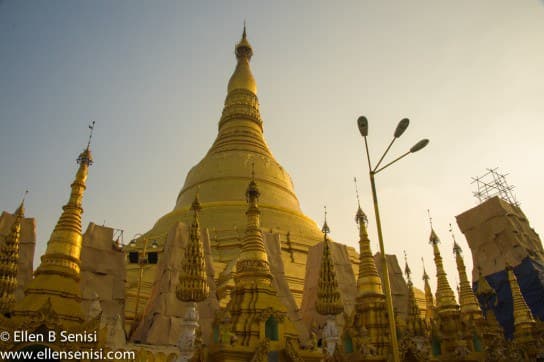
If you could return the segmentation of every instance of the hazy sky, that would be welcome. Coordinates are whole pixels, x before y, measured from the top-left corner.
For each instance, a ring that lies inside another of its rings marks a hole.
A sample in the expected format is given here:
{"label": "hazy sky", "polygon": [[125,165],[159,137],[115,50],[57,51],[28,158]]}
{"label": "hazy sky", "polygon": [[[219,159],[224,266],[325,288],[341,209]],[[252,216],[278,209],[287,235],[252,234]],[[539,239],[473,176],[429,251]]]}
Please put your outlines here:
{"label": "hazy sky", "polygon": [[[380,174],[377,180],[387,252],[400,256],[407,250],[416,285],[421,287],[421,256],[425,257],[428,273],[435,275],[426,209],[431,208],[435,228],[442,240],[441,249],[452,287],[458,280],[447,225],[455,222],[455,216],[477,204],[470,179],[497,165],[505,173],[536,232],[544,230],[542,182],[544,95],[544,6],[540,1],[360,1],[346,2],[314,1],[282,2],[80,1],[26,1],[0,0],[0,209],[13,211],[28,187],[27,215],[38,219],[37,257],[41,255],[68,196],[76,168],[75,159],[87,143],[89,120],[97,121],[92,148],[95,162],[90,171],[84,202],[84,228],[91,221],[125,230],[125,241],[150,228],[158,218],[172,209],[188,170],[202,158],[216,136],[228,80],[236,64],[232,49],[241,36],[243,19],[247,19],[248,37],[255,50],[251,65],[257,82],[266,139],[275,157],[291,175],[303,211],[321,225],[323,205],[327,204],[329,224],[333,239],[356,247],[354,175],[358,178],[363,207],[369,216],[373,251],[378,248],[363,144],[355,123],[358,115],[366,115],[370,123],[370,145],[375,161],[388,144],[398,120],[409,116],[411,125],[389,154],[397,157],[421,138],[430,138],[430,146]],[[464,250],[470,272],[472,263],[466,240],[455,227],[457,238]]]}

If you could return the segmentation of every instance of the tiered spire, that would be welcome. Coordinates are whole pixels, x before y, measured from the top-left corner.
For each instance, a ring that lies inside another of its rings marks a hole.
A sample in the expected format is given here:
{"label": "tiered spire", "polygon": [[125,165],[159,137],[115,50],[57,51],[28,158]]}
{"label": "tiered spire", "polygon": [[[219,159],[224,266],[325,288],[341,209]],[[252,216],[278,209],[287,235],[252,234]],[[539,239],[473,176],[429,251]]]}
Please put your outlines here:
{"label": "tiered spire", "polygon": [[478,271],[479,276],[477,289],[476,293],[481,300],[483,301],[483,305],[484,317],[486,313],[490,308],[490,302],[496,298],[496,293],[487,280],[483,275],[479,266]]}
{"label": "tiered spire", "polygon": [[422,257],[423,271],[423,276],[422,278],[424,282],[424,288],[426,304],[425,320],[428,326],[429,324],[430,326],[430,322],[433,317],[433,311],[435,306],[434,303],[434,299],[432,291],[429,282],[430,278],[426,271],[423,258]]}
{"label": "tiered spire", "polygon": [[495,300],[497,296],[495,290],[491,286],[485,277],[483,276],[480,268],[478,268],[479,276],[477,289],[476,294],[482,302],[483,309],[483,315],[485,319],[486,323],[486,332],[496,336],[503,337],[503,333],[502,328],[497,320],[491,304]]}
{"label": "tiered spire", "polygon": [[237,60],[237,64],[228,84],[228,91],[220,121],[218,135],[207,155],[211,155],[228,151],[246,151],[258,153],[266,157],[273,157],[263,137],[263,122],[260,113],[256,82],[250,69],[250,60],[253,54],[253,49],[247,39],[245,28],[241,39],[235,47],[235,52]]}
{"label": "tiered spire", "polygon": [[[266,338],[282,338],[281,333],[287,334],[292,332],[290,323],[285,320],[286,308],[277,295],[277,291],[272,284],[272,275],[260,225],[260,211],[258,205],[260,193],[252,169],[252,176],[246,191],[246,196],[248,207],[246,212],[247,220],[246,230],[241,249],[236,266],[236,272],[234,278],[235,286],[231,293],[231,299],[228,305],[228,311],[232,317],[232,329],[241,345],[255,347]],[[266,335],[262,334],[263,329],[260,323],[264,323],[270,319],[269,329],[264,329]],[[279,324],[284,324],[283,332],[276,328]]]}
{"label": "tiered spire", "polygon": [[525,300],[520,290],[518,282],[511,266],[507,264],[506,270],[509,284],[511,289],[513,309],[514,325],[514,337],[530,335],[535,324],[535,321],[531,311],[527,305]]}
{"label": "tiered spire", "polygon": [[453,251],[456,256],[456,263],[460,281],[459,290],[459,294],[461,315],[464,317],[470,316],[470,319],[478,319],[482,317],[481,309],[468,280],[466,269],[462,255],[462,250],[456,241],[453,232],[452,226],[450,223],[450,230],[454,244]]}
{"label": "tiered spire", "polygon": [[358,297],[369,295],[383,295],[382,283],[376,267],[375,261],[372,255],[367,229],[368,219],[359,204],[355,219],[359,227],[359,246],[360,250],[359,259],[359,270],[357,283],[358,293]]}
{"label": "tiered spire", "polygon": [[190,234],[189,241],[185,248],[184,259],[179,279],[179,284],[177,288],[177,297],[181,300],[187,302],[200,302],[206,299],[209,295],[209,288],[204,249],[203,243],[200,238],[200,231],[199,214],[201,207],[197,193],[191,207],[193,214],[193,221],[190,230]]}
{"label": "tiered spire", "polygon": [[260,192],[255,181],[254,168],[252,164],[252,173],[251,180],[246,191],[246,199],[248,204],[248,208],[246,212],[247,220],[247,225],[244,240],[237,263],[237,277],[240,281],[257,279],[271,282],[272,278],[266,250],[264,246],[263,235],[260,226],[260,217],[261,213],[258,206],[258,201]]}
{"label": "tiered spire", "polygon": [[316,307],[317,312],[322,315],[335,315],[341,313],[343,310],[341,299],[333,263],[329,247],[329,242],[327,236],[330,230],[326,220],[326,208],[325,211],[325,218],[322,230],[324,235],[323,246],[323,252],[320,266]]}
{"label": "tiered spire", "polygon": [[416,301],[413,284],[411,278],[411,270],[409,267],[406,252],[404,252],[405,260],[405,273],[407,281],[408,293],[408,306],[407,325],[408,331],[410,331],[412,335],[424,335],[424,330],[423,322],[421,319],[420,311]]}
{"label": "tiered spire", "polygon": [[80,255],[82,246],[81,221],[83,211],[82,202],[89,168],[93,163],[92,155],[90,149],[90,143],[94,126],[94,121],[90,127],[91,131],[87,148],[81,153],[77,159],[79,166],[72,184],[70,196],[67,204],[63,207],[63,211],[52,233],[45,253],[41,258],[41,263],[35,272],[35,277],[26,288],[23,300],[15,306],[13,313],[14,317],[27,317],[39,314],[39,310],[45,305],[50,305],[57,314],[60,320],[74,326],[79,326],[84,319],[80,305],[81,293],[79,284],[80,272]]}
{"label": "tiered spire", "polygon": [[[5,242],[0,253],[0,314],[7,314],[11,312],[15,302],[15,291],[17,287],[17,279],[19,255],[19,248],[21,228],[21,224],[24,217],[24,196],[20,205],[15,212],[15,220],[12,225],[9,235],[5,238]],[[24,193],[26,197],[28,191]]]}
{"label": "tiered spire", "polygon": [[447,279],[447,275],[444,269],[442,259],[438,245],[440,241],[432,225],[432,219],[431,222],[431,232],[429,240],[430,243],[433,247],[434,259],[437,272],[437,280],[436,303],[438,311],[450,309],[457,310],[458,306],[452,289],[451,288]]}

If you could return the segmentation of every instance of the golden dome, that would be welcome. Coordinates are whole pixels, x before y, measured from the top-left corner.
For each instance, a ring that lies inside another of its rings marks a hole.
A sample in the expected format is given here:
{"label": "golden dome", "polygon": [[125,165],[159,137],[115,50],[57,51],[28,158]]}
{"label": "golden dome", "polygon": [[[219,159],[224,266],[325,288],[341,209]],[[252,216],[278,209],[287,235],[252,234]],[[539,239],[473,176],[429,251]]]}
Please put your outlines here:
{"label": "golden dome", "polygon": [[251,173],[252,164],[261,193],[260,204],[262,215],[262,227],[264,231],[274,230],[285,234],[289,231],[292,238],[297,238],[297,242],[307,246],[313,245],[319,242],[321,237],[317,224],[302,213],[290,176],[276,160],[270,151],[263,135],[263,129],[256,92],[256,85],[249,66],[252,50],[244,32],[241,41],[236,45],[237,67],[229,82],[229,88],[219,125],[217,138],[204,158],[190,170],[186,177],[185,182],[178,196],[174,210],[160,218],[147,236],[158,237],[166,234],[178,220],[190,224],[191,220],[189,210],[198,188],[202,207],[200,215],[202,227],[220,232],[226,230],[236,230],[243,231],[246,223],[245,216],[246,207],[245,192]]}

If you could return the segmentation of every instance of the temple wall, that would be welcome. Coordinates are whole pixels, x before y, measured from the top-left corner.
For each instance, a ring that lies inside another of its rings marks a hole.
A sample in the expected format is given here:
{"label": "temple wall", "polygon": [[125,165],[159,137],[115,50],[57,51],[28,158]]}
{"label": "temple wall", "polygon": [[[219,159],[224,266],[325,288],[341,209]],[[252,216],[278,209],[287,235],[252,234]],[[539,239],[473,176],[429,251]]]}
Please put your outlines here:
{"label": "temple wall", "polygon": [[[32,279],[33,273],[33,264],[36,241],[36,222],[34,218],[23,218],[21,225],[21,232],[19,250],[19,256],[17,280],[18,283],[15,295],[17,301],[21,300],[24,295],[24,289],[27,283]],[[0,248],[4,243],[4,236],[8,235],[15,220],[15,215],[4,211],[0,216]]]}
{"label": "temple wall", "polygon": [[[134,342],[157,345],[177,345],[181,330],[181,324],[187,305],[176,297],[176,292],[186,244],[188,239],[188,230],[184,224],[178,223],[170,232],[164,247],[164,251],[158,264],[155,278],[152,285],[149,301],[142,306],[143,317],[129,339]],[[197,304],[203,341],[209,345],[212,339],[212,324],[219,306],[216,296],[214,277],[215,273],[211,257],[208,232],[201,232],[201,239],[204,245],[207,262],[210,290],[210,296],[204,301]]]}
{"label": "temple wall", "polygon": [[[403,276],[403,272],[398,262],[396,255],[386,255],[386,259],[390,278],[390,283],[394,309],[397,314],[402,317],[406,317],[408,312],[408,288]],[[383,280],[382,258],[381,258],[379,253],[375,253],[374,258],[378,272],[382,280],[382,285],[384,285]]]}
{"label": "temple wall", "polygon": [[113,239],[114,228],[99,226],[91,222],[88,226],[83,236],[81,256],[81,290],[83,299],[82,303],[85,315],[89,315],[90,309],[94,308],[93,302],[98,295],[103,318],[108,319],[120,317],[124,320],[125,298],[125,292],[124,287],[126,278],[125,273],[125,256],[123,252],[115,243]]}

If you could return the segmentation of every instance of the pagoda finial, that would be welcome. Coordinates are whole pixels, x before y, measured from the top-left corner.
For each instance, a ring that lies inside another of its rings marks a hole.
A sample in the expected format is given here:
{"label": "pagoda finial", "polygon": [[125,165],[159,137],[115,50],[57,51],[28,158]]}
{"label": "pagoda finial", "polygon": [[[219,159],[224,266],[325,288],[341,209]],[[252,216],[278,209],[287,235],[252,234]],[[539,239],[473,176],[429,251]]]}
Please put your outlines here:
{"label": "pagoda finial", "polygon": [[423,267],[423,275],[422,280],[427,281],[427,283],[430,278],[427,273],[426,270],[423,256],[421,259]]}
{"label": "pagoda finial", "polygon": [[324,233],[325,237],[326,240],[327,238],[327,234],[331,233],[330,232],[330,229],[327,223],[327,213],[326,204],[324,207],[324,222],[322,228],[322,232]]}
{"label": "pagoda finial", "polygon": [[89,128],[90,130],[88,142],[87,147],[88,150],[90,147],[91,142],[93,134],[94,129],[95,121],[91,121],[90,125],[89,123]]}
{"label": "pagoda finial", "polygon": [[23,215],[24,215],[24,204],[26,197],[29,192],[29,190],[25,190],[25,191],[21,200],[21,202],[19,206],[16,210],[15,213],[16,215],[20,213]]}
{"label": "pagoda finial", "polygon": [[427,209],[428,216],[429,218],[429,222],[431,230],[431,233],[429,238],[429,242],[434,245],[434,244],[438,244],[440,241],[435,231],[433,226],[431,214],[429,209]]}
{"label": "pagoda finial", "polygon": [[360,205],[360,201],[358,189],[357,181],[356,177],[353,178],[354,182],[356,195],[357,203],[359,208],[361,207]]}
{"label": "pagoda finial", "polygon": [[364,224],[365,228],[368,223],[368,219],[366,215],[363,211],[361,207],[357,184],[357,180],[354,176],[354,181],[356,197],[357,201],[358,207],[355,218],[355,220],[360,228],[361,228],[361,224]]}
{"label": "pagoda finial", "polygon": [[411,271],[408,264],[406,249],[402,252],[404,253],[405,265],[405,274],[410,284],[412,283],[411,280]]}
{"label": "pagoda finial", "polygon": [[201,209],[197,191],[193,202],[191,208],[193,212],[193,221],[190,230],[190,235],[189,240],[185,248],[184,259],[179,279],[179,283],[176,292],[178,299],[187,302],[200,302],[206,299],[209,295],[209,287],[204,248],[203,244],[200,238],[200,232],[199,213]]}
{"label": "pagoda finial", "polygon": [[77,159],[77,163],[80,164],[85,164],[88,166],[92,165],[94,161],[93,160],[92,155],[90,149],[91,142],[94,130],[95,121],[92,121],[88,126],[90,130],[89,135],[88,143],[86,149],[81,153]]}
{"label": "pagoda finial", "polygon": [[235,46],[235,53],[237,60],[236,68],[229,81],[228,86],[228,94],[236,90],[242,91],[249,91],[254,97],[257,93],[257,89],[256,82],[252,74],[249,63],[253,55],[253,49],[247,38],[246,26],[244,22],[244,26],[241,39]]}
{"label": "pagoda finial", "polygon": [[[248,204],[252,205],[257,206],[258,199],[260,195],[260,192],[256,183],[255,178],[254,163],[252,163],[252,166],[250,182],[246,191],[246,199],[248,203]],[[260,211],[259,214],[260,216]]]}
{"label": "pagoda finial", "polygon": [[24,217],[24,201],[28,191],[25,192],[19,207],[15,210],[15,219],[0,251],[0,314],[10,314],[15,303],[15,293],[18,283],[17,279],[19,255],[19,249],[22,221]]}
{"label": "pagoda finial", "polygon": [[317,298],[315,305],[318,313],[322,315],[336,315],[342,312],[343,308],[338,288],[338,284],[330,250],[327,235],[330,231],[326,221],[326,206],[325,208],[325,218],[322,230],[324,235],[323,246],[323,251],[320,268],[318,285]]}
{"label": "pagoda finial", "polygon": [[453,228],[451,223],[449,223],[449,231],[453,241],[453,251],[455,255],[461,255],[462,251],[461,247],[460,247],[456,241],[454,231],[453,233]]}

